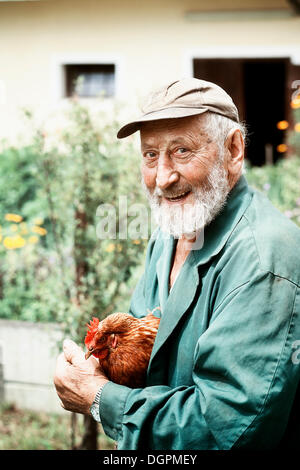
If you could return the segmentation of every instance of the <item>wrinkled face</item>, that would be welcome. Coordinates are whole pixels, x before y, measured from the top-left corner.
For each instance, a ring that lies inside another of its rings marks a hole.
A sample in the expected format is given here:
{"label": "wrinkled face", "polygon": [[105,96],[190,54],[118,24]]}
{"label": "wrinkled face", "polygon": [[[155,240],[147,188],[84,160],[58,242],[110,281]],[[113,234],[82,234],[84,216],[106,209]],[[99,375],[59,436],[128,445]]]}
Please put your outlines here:
{"label": "wrinkled face", "polygon": [[226,199],[229,189],[227,174],[216,143],[208,136],[204,129],[202,116],[193,116],[185,118],[156,121],[144,124],[141,130],[142,172],[144,186],[156,219],[159,225],[174,236],[179,237],[184,234],[191,234],[207,225],[222,207]]}

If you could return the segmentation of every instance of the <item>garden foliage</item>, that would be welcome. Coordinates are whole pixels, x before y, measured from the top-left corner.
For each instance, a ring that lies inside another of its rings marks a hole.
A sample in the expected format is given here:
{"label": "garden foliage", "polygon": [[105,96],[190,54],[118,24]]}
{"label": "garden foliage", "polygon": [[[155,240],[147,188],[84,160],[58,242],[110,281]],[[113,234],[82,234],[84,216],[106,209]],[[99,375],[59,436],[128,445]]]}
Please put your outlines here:
{"label": "garden foliage", "polygon": [[[23,241],[7,247],[2,244],[1,249],[2,264],[0,317],[36,321],[56,321],[62,324],[74,340],[82,340],[86,323],[93,315],[102,318],[117,309],[128,309],[128,302],[143,259],[146,243],[143,239],[118,239],[119,222],[118,201],[120,195],[126,195],[128,205],[144,201],[140,185],[139,166],[139,157],[133,141],[118,143],[116,136],[119,123],[102,112],[97,109],[81,105],[76,100],[70,102],[67,107],[34,134],[32,145],[25,148],[6,148],[0,156],[0,173],[7,197],[0,198],[0,213],[6,225],[1,228],[11,236],[18,235]],[[117,223],[115,239],[99,239],[96,234],[97,220],[97,207],[105,202],[116,206]],[[20,219],[13,224],[5,220],[8,213]]]}

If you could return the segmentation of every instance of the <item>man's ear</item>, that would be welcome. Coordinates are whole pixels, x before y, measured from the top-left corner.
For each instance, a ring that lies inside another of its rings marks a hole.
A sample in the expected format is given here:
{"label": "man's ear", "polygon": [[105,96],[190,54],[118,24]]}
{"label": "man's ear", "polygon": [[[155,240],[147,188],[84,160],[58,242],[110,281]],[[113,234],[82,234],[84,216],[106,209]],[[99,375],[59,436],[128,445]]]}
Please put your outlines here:
{"label": "man's ear", "polygon": [[224,146],[225,146],[225,153],[224,164],[227,171],[228,177],[228,181],[231,189],[235,184],[239,178],[242,172],[244,157],[244,152],[245,146],[243,137],[241,131],[238,129],[234,129],[230,131],[226,138]]}

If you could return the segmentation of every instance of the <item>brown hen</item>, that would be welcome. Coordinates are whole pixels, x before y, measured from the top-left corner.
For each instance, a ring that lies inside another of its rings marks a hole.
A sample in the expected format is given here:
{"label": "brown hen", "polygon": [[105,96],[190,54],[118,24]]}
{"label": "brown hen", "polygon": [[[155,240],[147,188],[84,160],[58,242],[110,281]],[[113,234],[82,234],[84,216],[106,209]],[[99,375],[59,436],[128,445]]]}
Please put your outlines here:
{"label": "brown hen", "polygon": [[100,365],[103,371],[110,380],[116,383],[134,388],[144,387],[146,380],[146,374],[149,361],[160,320],[151,313],[142,318],[135,318],[129,314],[118,312],[110,315],[100,322],[95,316],[90,322],[85,340],[85,344],[88,350],[85,356],[86,360],[92,355],[99,359]]}

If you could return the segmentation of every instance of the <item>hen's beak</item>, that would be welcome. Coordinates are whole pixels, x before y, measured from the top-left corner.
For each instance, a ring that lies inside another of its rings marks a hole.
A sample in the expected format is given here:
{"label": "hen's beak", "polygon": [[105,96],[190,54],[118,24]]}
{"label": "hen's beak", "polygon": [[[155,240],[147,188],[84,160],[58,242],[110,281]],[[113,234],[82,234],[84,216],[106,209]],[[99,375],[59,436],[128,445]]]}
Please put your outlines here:
{"label": "hen's beak", "polygon": [[86,360],[93,354],[94,350],[95,349],[91,349],[87,351],[85,355],[85,358]]}

